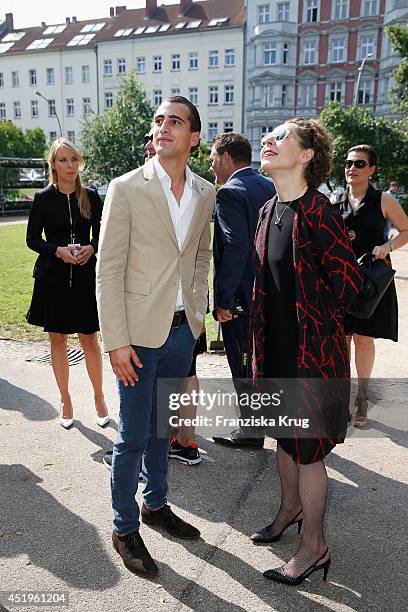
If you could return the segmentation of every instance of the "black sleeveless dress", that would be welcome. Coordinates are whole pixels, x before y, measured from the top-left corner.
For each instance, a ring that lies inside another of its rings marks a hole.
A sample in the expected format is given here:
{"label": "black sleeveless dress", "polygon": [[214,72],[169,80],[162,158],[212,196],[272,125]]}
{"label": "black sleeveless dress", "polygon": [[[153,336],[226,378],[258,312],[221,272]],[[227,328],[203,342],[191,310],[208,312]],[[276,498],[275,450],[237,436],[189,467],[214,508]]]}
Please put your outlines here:
{"label": "black sleeveless dress", "polygon": [[[354,212],[348,200],[348,190],[337,200],[335,204],[341,212],[347,228],[354,252],[357,258],[368,252],[372,252],[374,247],[384,244],[384,230],[386,222],[381,209],[381,192],[370,185],[358,209]],[[390,339],[394,341],[398,341],[398,306],[396,290],[393,280],[370,319],[358,319],[350,315],[346,316],[344,320],[345,334],[355,333],[369,337]]]}

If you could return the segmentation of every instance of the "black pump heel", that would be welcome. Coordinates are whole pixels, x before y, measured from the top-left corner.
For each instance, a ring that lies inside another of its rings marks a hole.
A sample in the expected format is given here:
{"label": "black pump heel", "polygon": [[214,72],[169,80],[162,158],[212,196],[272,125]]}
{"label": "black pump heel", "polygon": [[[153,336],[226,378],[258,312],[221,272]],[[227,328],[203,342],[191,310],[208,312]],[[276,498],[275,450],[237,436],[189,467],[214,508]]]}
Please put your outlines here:
{"label": "black pump heel", "polygon": [[326,581],[331,561],[330,557],[323,563],[319,565],[317,564],[328,554],[329,550],[328,547],[325,552],[316,561],[299,576],[290,576],[283,571],[283,567],[265,571],[263,574],[264,577],[287,585],[298,585],[304,581],[309,576],[317,570],[323,569],[323,580]]}
{"label": "black pump heel", "polygon": [[298,527],[298,534],[300,534],[303,521],[303,518],[298,519],[299,515],[303,512],[300,510],[291,522],[288,523],[278,534],[272,535],[271,530],[273,523],[267,526],[255,534],[251,535],[250,539],[255,543],[267,543],[276,542],[280,540],[285,530],[290,526],[297,523]]}

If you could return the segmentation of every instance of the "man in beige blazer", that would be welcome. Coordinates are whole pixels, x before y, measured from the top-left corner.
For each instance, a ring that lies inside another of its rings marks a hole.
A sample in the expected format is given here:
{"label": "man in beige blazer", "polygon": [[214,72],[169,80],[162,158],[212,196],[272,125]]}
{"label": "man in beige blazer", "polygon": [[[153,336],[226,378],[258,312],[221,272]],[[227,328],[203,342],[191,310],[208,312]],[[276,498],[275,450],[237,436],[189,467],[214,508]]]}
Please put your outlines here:
{"label": "man in beige blazer", "polygon": [[118,379],[120,406],[118,437],[113,452],[111,485],[114,516],[113,544],[129,570],[154,575],[158,570],[139,534],[139,509],[135,500],[140,464],[144,475],[143,504],[140,515],[143,523],[161,527],[173,535],[184,538],[198,538],[201,532],[175,515],[167,504],[168,439],[157,437],[157,379],[162,378],[184,378],[189,370],[195,341],[202,329],[207,307],[208,276],[210,257],[210,222],[215,199],[215,191],[212,185],[191,172],[187,165],[189,154],[199,144],[201,124],[197,108],[180,95],[165,100],[155,113],[153,135],[156,156],[140,168],[115,179],[110,184],[104,206],[97,269],[97,301],[104,348],[109,354],[112,367]]}

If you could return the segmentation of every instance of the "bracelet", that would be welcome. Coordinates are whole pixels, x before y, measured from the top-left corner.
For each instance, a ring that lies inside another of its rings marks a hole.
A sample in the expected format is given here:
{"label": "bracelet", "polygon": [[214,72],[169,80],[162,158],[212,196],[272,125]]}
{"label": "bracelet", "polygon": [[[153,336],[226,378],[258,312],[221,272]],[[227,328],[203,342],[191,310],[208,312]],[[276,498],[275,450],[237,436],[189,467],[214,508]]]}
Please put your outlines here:
{"label": "bracelet", "polygon": [[388,243],[390,248],[390,252],[394,251],[393,250],[392,243],[390,240]]}

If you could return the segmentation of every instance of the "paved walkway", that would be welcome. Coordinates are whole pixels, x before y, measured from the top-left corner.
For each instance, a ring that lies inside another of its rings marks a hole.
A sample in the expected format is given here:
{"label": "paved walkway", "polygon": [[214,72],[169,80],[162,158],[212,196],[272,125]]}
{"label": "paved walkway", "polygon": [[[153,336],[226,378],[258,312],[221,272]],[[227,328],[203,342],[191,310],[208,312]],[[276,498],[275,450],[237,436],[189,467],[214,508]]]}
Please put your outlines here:
{"label": "paved walkway", "polygon": [[[72,368],[72,391],[75,407],[75,426],[67,432],[58,425],[57,392],[50,367],[37,362],[26,362],[26,358],[47,352],[44,345],[0,340],[0,590],[67,592],[70,609],[76,612],[161,611],[240,612],[335,610],[339,611],[399,611],[406,608],[406,513],[408,494],[406,395],[408,364],[408,248],[395,253],[400,310],[400,343],[378,341],[374,376],[389,380],[376,380],[372,387],[373,397],[383,398],[372,411],[365,435],[349,437],[327,459],[330,482],[326,527],[333,560],[327,584],[318,575],[296,588],[288,588],[264,580],[261,572],[290,557],[299,540],[293,528],[275,545],[261,547],[252,545],[247,536],[270,521],[279,506],[279,484],[274,461],[276,444],[269,438],[263,451],[230,450],[219,447],[203,436],[198,439],[204,461],[194,468],[171,464],[169,502],[176,511],[201,529],[202,539],[196,542],[180,542],[143,526],[141,532],[161,571],[157,579],[149,581],[127,572],[111,545],[111,521],[109,474],[101,461],[115,437],[118,405],[114,381],[108,362],[104,360],[106,394],[113,419],[107,430],[98,429],[94,420],[91,391],[83,363]],[[200,377],[221,377],[229,374],[224,356],[208,355],[199,358]],[[14,606],[2,600],[0,610],[14,610]],[[68,608],[58,605],[53,608],[62,611]],[[44,609],[27,606],[25,610]]]}

